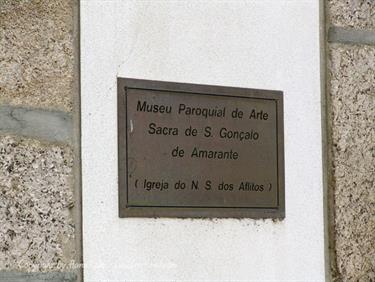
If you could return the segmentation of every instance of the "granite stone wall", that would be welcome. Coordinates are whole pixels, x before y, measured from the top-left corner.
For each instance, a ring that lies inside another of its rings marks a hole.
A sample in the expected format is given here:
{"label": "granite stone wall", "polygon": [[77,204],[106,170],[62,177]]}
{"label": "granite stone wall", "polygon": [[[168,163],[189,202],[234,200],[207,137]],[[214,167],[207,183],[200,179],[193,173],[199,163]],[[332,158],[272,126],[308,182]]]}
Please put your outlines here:
{"label": "granite stone wall", "polygon": [[333,33],[337,29],[339,36],[328,37],[327,52],[327,80],[329,144],[329,162],[328,166],[330,174],[329,189],[329,194],[331,198],[330,211],[330,239],[332,276],[334,281],[375,281],[375,109],[375,1],[352,0],[346,1],[332,0],[327,2],[326,11],[327,28]]}
{"label": "granite stone wall", "polygon": [[0,281],[79,281],[81,276],[80,219],[79,169],[78,124],[78,56],[77,41],[78,29],[77,22],[78,0],[0,0]]}

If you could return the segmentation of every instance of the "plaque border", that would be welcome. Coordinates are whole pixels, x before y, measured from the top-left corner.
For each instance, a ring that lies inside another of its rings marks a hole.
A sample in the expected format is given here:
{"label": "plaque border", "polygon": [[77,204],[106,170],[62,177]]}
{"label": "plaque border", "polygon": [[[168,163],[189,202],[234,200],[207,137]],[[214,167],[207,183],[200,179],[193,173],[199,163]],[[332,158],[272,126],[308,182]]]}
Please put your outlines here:
{"label": "plaque border", "polygon": [[[117,77],[117,106],[118,128],[118,190],[119,218],[138,217],[146,217],[156,218],[160,217],[179,218],[252,218],[256,219],[263,218],[285,218],[285,190],[284,147],[283,101],[283,91],[232,87],[183,83],[138,79]],[[278,206],[270,208],[258,207],[208,207],[164,206],[134,206],[128,205],[127,167],[128,153],[127,146],[128,142],[127,137],[127,89],[140,89],[171,92],[188,93],[199,95],[221,96],[241,98],[248,98],[266,100],[274,100],[276,103],[277,157],[278,201]]]}

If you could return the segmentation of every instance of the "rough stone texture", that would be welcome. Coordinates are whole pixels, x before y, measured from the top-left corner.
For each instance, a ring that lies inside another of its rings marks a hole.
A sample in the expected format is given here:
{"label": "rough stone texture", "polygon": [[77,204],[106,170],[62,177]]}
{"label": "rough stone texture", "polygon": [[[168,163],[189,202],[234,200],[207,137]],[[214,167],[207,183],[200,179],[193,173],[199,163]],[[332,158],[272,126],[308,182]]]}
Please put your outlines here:
{"label": "rough stone texture", "polygon": [[72,37],[73,21],[73,0],[0,0],[0,104],[27,105],[71,111],[72,107],[73,55],[73,41]]}
{"label": "rough stone texture", "polygon": [[67,146],[42,143],[36,140],[6,136],[0,136],[0,270],[38,271],[63,270],[68,269],[74,259],[75,254],[74,245],[74,226],[71,211],[74,204],[72,189],[72,177],[73,155],[71,148]]}
{"label": "rough stone texture", "polygon": [[334,234],[338,281],[375,281],[375,47],[350,45],[331,44],[329,48],[329,64],[328,68],[330,77],[329,87],[332,120],[331,120],[332,142],[331,146],[333,174],[331,188],[334,192],[334,207],[335,219]]}
{"label": "rough stone texture", "polygon": [[360,29],[375,29],[375,0],[328,0],[328,22],[333,25],[338,26],[344,27],[348,27]]}

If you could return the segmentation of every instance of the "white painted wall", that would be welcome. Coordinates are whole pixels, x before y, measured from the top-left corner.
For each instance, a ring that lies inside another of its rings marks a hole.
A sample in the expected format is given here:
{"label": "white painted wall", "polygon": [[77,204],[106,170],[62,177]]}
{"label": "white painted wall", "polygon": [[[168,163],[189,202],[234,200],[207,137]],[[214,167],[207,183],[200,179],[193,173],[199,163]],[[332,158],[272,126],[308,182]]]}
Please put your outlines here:
{"label": "white painted wall", "polygon": [[[81,0],[82,138],[84,273],[86,281],[261,281],[324,281],[323,192],[322,184],[321,107],[319,67],[319,9],[317,0],[203,1],[111,1]],[[163,219],[122,219],[118,218],[116,76],[170,81],[280,90],[285,92],[285,147],[286,217],[284,221],[223,219],[219,220]]]}

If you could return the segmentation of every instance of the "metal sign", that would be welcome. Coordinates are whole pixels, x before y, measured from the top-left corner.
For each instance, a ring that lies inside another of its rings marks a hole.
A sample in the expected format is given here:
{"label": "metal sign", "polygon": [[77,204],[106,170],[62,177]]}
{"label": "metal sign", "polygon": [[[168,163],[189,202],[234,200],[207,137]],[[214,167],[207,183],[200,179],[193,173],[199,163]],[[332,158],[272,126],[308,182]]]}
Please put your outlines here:
{"label": "metal sign", "polygon": [[283,92],[275,91],[175,83],[118,78],[119,187],[119,217],[219,217],[284,218],[284,168],[283,133]]}

